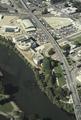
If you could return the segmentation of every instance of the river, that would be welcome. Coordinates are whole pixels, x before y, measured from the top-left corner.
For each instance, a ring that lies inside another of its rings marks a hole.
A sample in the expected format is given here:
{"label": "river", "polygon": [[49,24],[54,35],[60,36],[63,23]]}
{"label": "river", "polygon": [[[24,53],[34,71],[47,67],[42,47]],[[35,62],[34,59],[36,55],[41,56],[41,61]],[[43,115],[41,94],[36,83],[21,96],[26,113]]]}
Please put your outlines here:
{"label": "river", "polygon": [[[46,117],[51,118],[53,120],[74,120],[74,118],[73,118],[65,113],[66,112],[61,111],[57,106],[52,104],[49,100],[47,96],[43,93],[41,91],[38,87],[35,81],[35,79],[34,74],[32,70],[28,65],[26,66],[24,61],[16,54],[9,49],[3,46],[0,46],[0,66],[3,70],[4,76],[4,82],[6,90],[5,92],[14,96],[14,98],[13,99],[20,108],[20,109],[24,111],[25,115],[26,116],[27,116],[34,113],[38,113],[41,117],[45,118]],[[4,120],[2,119],[0,119],[0,120]],[[4,72],[5,71],[7,72]]]}

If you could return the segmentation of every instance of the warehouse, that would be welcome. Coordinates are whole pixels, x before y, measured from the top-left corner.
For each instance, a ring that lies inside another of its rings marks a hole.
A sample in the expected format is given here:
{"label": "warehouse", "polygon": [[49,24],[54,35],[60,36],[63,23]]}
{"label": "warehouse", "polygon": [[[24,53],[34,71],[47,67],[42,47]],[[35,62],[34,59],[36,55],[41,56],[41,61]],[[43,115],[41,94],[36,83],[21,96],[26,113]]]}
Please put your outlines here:
{"label": "warehouse", "polygon": [[28,38],[28,36],[24,35],[25,36],[20,36],[13,38],[13,42],[15,43],[17,47],[23,50],[29,50],[31,48],[35,48],[37,44],[36,44],[35,40],[34,42],[32,38]]}
{"label": "warehouse", "polygon": [[34,25],[31,21],[30,19],[25,19],[21,20],[23,19],[18,19],[17,22],[21,24],[21,25],[24,29],[27,33],[28,32],[35,31],[36,29]]}

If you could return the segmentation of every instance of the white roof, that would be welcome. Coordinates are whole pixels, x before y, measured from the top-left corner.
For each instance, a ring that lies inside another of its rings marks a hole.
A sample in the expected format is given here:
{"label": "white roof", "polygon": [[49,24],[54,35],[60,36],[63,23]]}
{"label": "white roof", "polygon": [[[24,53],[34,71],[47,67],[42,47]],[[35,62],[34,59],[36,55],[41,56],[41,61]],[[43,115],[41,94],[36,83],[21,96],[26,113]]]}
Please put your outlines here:
{"label": "white roof", "polygon": [[0,21],[2,19],[3,15],[1,13],[0,16]]}
{"label": "white roof", "polygon": [[81,50],[78,51],[78,56],[81,57]]}
{"label": "white roof", "polygon": [[51,8],[48,8],[48,12],[53,11],[55,9]]}
{"label": "white roof", "polygon": [[26,32],[35,31],[37,29],[33,28],[30,28],[26,29]]}
{"label": "white roof", "polygon": [[28,37],[27,35],[22,36],[24,35],[20,36],[18,36],[13,38],[13,42],[15,43],[19,41],[25,41],[29,38]]}
{"label": "white roof", "polygon": [[66,7],[68,8],[64,8],[60,11],[65,12],[69,14],[69,13],[73,13],[78,9],[74,7]]}
{"label": "white roof", "polygon": [[35,27],[31,21],[32,20],[27,19],[23,19],[22,21],[22,19],[18,19],[17,22],[18,22],[23,26],[26,31],[26,32],[35,31],[36,30]]}
{"label": "white roof", "polygon": [[81,72],[76,78],[80,83],[81,81]]}
{"label": "white roof", "polygon": [[10,26],[6,25],[2,27],[6,28],[10,28],[17,29],[19,27],[15,26]]}
{"label": "white roof", "polygon": [[10,5],[10,4],[9,0],[1,0],[2,5],[3,4],[7,4]]}
{"label": "white roof", "polygon": [[16,46],[23,50],[26,50],[31,47],[31,43],[26,43],[28,44],[24,43],[19,43],[15,44],[18,45]]}
{"label": "white roof", "polygon": [[22,20],[25,27],[26,28],[30,28],[34,27],[33,23],[28,19],[23,19],[25,20]]}

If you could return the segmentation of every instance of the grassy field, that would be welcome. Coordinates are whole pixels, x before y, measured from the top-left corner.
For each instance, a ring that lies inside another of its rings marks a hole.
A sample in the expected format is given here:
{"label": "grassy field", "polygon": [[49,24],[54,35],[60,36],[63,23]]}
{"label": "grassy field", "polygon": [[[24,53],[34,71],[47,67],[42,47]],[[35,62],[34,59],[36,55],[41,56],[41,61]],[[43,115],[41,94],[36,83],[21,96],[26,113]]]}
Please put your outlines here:
{"label": "grassy field", "polygon": [[81,42],[81,35],[77,37],[71,39],[71,41],[75,41],[73,42],[77,41]]}
{"label": "grassy field", "polygon": [[11,103],[5,103],[7,104],[0,105],[0,111],[7,113],[5,112],[11,112],[13,109],[13,107]]}
{"label": "grassy field", "polygon": [[61,28],[61,27],[70,25],[72,23],[71,19],[67,18],[55,17],[43,17],[44,20],[53,28]]}
{"label": "grassy field", "polygon": [[61,87],[65,84],[66,84],[66,82],[64,76],[63,71],[60,64],[58,62],[58,66],[55,67],[56,77],[57,75],[59,84]]}

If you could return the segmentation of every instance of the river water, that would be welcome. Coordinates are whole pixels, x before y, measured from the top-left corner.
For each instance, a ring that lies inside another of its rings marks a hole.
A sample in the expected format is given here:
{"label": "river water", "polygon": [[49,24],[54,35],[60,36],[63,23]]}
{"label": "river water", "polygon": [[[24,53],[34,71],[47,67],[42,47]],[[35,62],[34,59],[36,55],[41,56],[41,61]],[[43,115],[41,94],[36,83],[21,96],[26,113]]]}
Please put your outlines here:
{"label": "river water", "polygon": [[[20,109],[24,111],[25,115],[26,116],[27,116],[34,113],[38,113],[41,117],[45,118],[46,117],[52,118],[52,120],[74,120],[74,118],[73,118],[65,113],[66,112],[61,111],[57,106],[52,104],[49,100],[47,96],[43,93],[41,91],[38,87],[35,81],[35,79],[34,74],[32,70],[28,65],[26,66],[24,61],[16,54],[15,53],[10,51],[9,49],[4,47],[5,46],[0,46],[0,67],[7,72],[4,72],[4,81],[6,90],[5,92],[14,96],[14,100],[16,103],[20,108]],[[0,119],[1,120],[7,120],[5,119]]]}
{"label": "river water", "polygon": [[10,120],[6,118],[0,115],[0,120]]}

